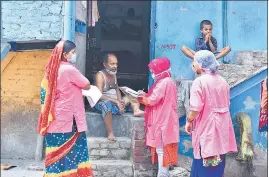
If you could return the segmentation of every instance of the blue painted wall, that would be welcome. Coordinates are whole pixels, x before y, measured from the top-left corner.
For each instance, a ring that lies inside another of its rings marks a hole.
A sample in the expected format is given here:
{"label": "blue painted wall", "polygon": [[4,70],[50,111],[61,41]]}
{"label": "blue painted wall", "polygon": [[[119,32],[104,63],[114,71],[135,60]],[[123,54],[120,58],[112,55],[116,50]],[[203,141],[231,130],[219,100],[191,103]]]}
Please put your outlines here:
{"label": "blue painted wall", "polygon": [[[194,49],[195,38],[201,35],[199,26],[201,21],[207,19],[213,23],[213,36],[218,40],[218,49],[222,48],[227,45],[231,46],[232,50],[230,54],[225,58],[225,61],[233,62],[233,56],[235,51],[250,50],[267,50],[267,1],[171,1],[167,2],[161,1],[153,1],[152,4],[151,25],[151,59],[164,56],[168,57],[171,61],[172,74],[175,79],[194,79],[194,75],[191,69],[191,60],[184,56],[180,50],[183,45]],[[243,111],[249,114],[252,120],[254,143],[263,148],[267,148],[267,133],[259,133],[258,128],[260,97],[260,85],[257,84],[235,97],[231,101],[231,114],[234,121],[234,115],[240,111]],[[191,138],[184,131],[185,117],[181,117],[180,120],[181,129],[180,134],[179,153],[192,157]],[[256,105],[251,109],[246,109],[244,103],[249,95]],[[238,132],[237,127],[235,127],[237,134],[238,138]],[[149,82],[152,83],[152,77]],[[171,44],[171,46],[166,46]]]}
{"label": "blue painted wall", "polygon": [[231,60],[231,62],[234,62],[233,55],[235,51],[246,50],[267,50],[267,1],[227,1],[227,35],[227,44],[231,46],[232,52],[227,56],[227,60]]}
{"label": "blue painted wall", "polygon": [[[213,23],[213,35],[217,40],[219,49],[227,45],[231,46],[232,50],[231,54],[224,60],[233,62],[233,55],[234,51],[251,50],[267,50],[267,1],[171,1],[167,2],[163,1],[154,1],[155,6],[152,4],[152,11],[156,11],[154,19],[157,24],[157,28],[154,30],[155,34],[151,36],[155,46],[152,57],[159,57],[166,56],[171,60],[172,66],[172,73],[174,78],[193,79],[194,75],[190,66],[191,60],[183,55],[180,49],[183,44],[194,49],[195,38],[201,35],[200,32],[199,25],[202,20],[207,19]],[[168,44],[176,44],[175,48],[170,49],[164,46]],[[154,20],[151,23],[152,28],[154,28]]]}
{"label": "blue painted wall", "polygon": [[[183,55],[180,49],[183,44],[194,49],[195,43],[195,38],[201,35],[199,26],[201,21],[205,19],[211,20],[214,25],[214,29],[213,33],[215,38],[217,38],[220,46],[222,46],[222,2],[220,1],[213,2],[213,1],[204,2],[200,1],[187,1],[183,2],[179,1],[172,1],[168,2],[160,1],[156,1],[156,19],[157,27],[155,31],[155,57],[167,56],[171,60],[173,77],[176,78],[193,79],[194,75],[191,69],[191,60]],[[162,48],[162,46],[167,44],[176,44],[175,49],[170,49]]]}
{"label": "blue painted wall", "polygon": [[239,127],[237,126],[237,122],[235,116],[236,114],[240,112],[244,112],[246,113],[250,116],[252,125],[252,133],[253,137],[254,145],[257,145],[264,150],[267,149],[267,132],[259,132],[258,129],[260,111],[261,99],[261,83],[258,84],[241,94],[232,99],[231,102],[230,110],[234,125],[236,138],[238,143],[240,134],[239,133]]}
{"label": "blue painted wall", "polygon": [[[252,133],[254,145],[257,149],[257,147],[263,150],[265,154],[267,147],[267,141],[268,137],[267,132],[259,132],[258,130],[259,118],[260,114],[261,92],[261,83],[258,83],[241,94],[235,97],[231,100],[230,110],[232,119],[234,125],[235,135],[238,143],[240,142],[240,138],[239,140],[240,134],[239,125],[237,122],[235,115],[240,112],[244,112],[248,114],[250,116],[252,125]],[[180,133],[179,154],[182,154],[186,156],[193,157],[193,150],[190,146],[191,141],[191,137],[186,134],[184,130],[184,126],[186,122],[185,116],[180,118],[180,123],[181,129]],[[250,81],[246,81],[244,82],[248,82]]]}

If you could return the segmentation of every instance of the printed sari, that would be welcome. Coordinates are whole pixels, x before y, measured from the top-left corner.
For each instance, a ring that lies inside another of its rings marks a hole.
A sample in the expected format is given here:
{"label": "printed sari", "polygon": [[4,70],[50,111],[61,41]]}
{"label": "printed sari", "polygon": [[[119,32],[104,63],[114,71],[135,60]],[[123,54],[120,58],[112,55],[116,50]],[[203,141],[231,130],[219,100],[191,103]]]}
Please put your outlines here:
{"label": "printed sari", "polygon": [[40,135],[45,136],[45,146],[46,150],[45,163],[45,172],[44,177],[94,177],[93,173],[89,159],[86,136],[86,132],[78,132],[75,120],[73,124],[72,132],[66,133],[48,133],[47,130],[49,126],[51,121],[55,120],[54,110],[55,106],[56,87],[57,75],[62,55],[64,41],[60,41],[54,49],[46,67],[45,76],[41,83],[40,95],[41,105],[41,113],[39,118],[37,131]]}
{"label": "printed sari", "polygon": [[93,173],[89,159],[86,136],[86,132],[78,132],[74,121],[73,127],[73,131],[69,133],[48,133],[45,135],[46,149],[45,168],[46,166],[44,177],[78,177],[76,176],[83,177],[94,177]]}

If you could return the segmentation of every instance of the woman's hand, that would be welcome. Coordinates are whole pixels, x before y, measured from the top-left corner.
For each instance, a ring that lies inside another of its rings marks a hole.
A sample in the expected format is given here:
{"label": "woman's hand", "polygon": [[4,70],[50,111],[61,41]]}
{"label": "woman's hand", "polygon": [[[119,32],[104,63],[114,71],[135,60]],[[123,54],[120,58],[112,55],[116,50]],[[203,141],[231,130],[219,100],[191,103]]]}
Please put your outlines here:
{"label": "woman's hand", "polygon": [[193,126],[192,122],[187,121],[185,126],[185,130],[189,136],[190,134],[191,136],[192,128],[193,130]]}
{"label": "woman's hand", "polygon": [[91,87],[90,82],[83,88],[81,89],[85,90],[89,90]]}
{"label": "woman's hand", "polygon": [[146,94],[143,90],[139,90],[138,93],[138,97],[145,97],[146,95]]}

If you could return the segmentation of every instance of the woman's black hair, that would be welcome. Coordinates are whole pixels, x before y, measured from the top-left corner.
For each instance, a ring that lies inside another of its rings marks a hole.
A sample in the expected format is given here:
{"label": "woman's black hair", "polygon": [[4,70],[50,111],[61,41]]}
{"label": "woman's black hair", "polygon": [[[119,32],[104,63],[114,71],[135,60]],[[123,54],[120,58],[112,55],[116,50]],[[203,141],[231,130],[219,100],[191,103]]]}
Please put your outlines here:
{"label": "woman's black hair", "polygon": [[74,44],[72,41],[66,40],[64,42],[63,53],[67,53],[71,51],[72,49],[76,48],[75,42]]}

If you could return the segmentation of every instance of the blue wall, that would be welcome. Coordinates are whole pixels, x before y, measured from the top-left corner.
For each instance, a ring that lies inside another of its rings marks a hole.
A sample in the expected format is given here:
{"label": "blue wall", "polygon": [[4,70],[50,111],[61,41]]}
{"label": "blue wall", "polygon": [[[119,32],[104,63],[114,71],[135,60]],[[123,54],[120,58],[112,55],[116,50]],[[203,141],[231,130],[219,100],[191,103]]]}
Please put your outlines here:
{"label": "blue wall", "polygon": [[235,134],[237,138],[237,142],[239,142],[239,136],[240,136],[239,132],[239,128],[236,123],[237,122],[235,116],[236,114],[240,112],[244,112],[248,114],[250,116],[252,125],[252,132],[254,144],[259,146],[260,148],[267,149],[267,133],[261,132],[258,131],[259,117],[260,113],[261,93],[261,83],[258,83],[253,87],[241,94],[235,97],[231,100],[231,104],[230,109],[233,120],[235,130]]}
{"label": "blue wall", "polygon": [[[235,51],[250,50],[267,50],[267,1],[171,1],[167,2],[161,1],[152,1],[151,28],[151,59],[164,56],[168,57],[171,61],[172,74],[175,79],[193,79],[194,75],[191,69],[191,60],[184,56],[180,50],[183,45],[194,49],[195,38],[201,35],[199,27],[201,21],[208,18],[213,24],[213,36],[218,40],[218,49],[228,45],[233,49],[225,59],[225,61],[233,62],[233,56]],[[259,145],[260,147],[267,148],[267,133],[258,133],[259,112],[260,100],[260,83],[254,86],[245,91],[231,100],[231,112],[232,118],[235,122],[235,114],[241,111],[248,113],[252,120],[254,143]],[[179,153],[192,157],[191,138],[184,131],[185,117],[180,117],[180,123],[181,127],[180,136],[181,140],[179,146]],[[244,102],[249,95],[256,105],[251,109],[245,109]],[[237,137],[239,136],[237,127],[235,127]],[[151,77],[149,82],[152,82]]]}
{"label": "blue wall", "polygon": [[[195,38],[200,35],[199,25],[202,20],[207,19],[213,23],[213,35],[217,40],[219,49],[227,45],[231,45],[232,51],[225,60],[229,60],[233,61],[233,55],[234,51],[249,50],[267,50],[267,1],[185,1],[171,1],[167,2],[163,1],[154,1],[152,7],[152,11],[156,11],[154,20],[157,24],[157,28],[155,30],[155,34],[151,36],[155,46],[153,53],[154,53],[153,57],[159,57],[166,56],[171,60],[173,77],[176,78],[193,79],[194,75],[190,66],[191,60],[183,55],[180,49],[183,44],[194,49]],[[153,29],[154,22],[152,20],[151,24]]]}
{"label": "blue wall", "polygon": [[[156,19],[157,27],[155,33],[155,57],[159,57],[164,56],[168,57],[171,61],[172,67],[172,71],[174,78],[193,79],[194,75],[192,71],[190,66],[191,60],[185,57],[182,53],[180,49],[183,44],[194,49],[195,39],[196,37],[201,35],[199,26],[201,21],[205,19],[211,20],[214,25],[214,35],[222,47],[222,2],[220,1],[213,2],[191,1],[179,2],[181,1],[172,1],[168,2],[160,1],[156,1]],[[168,44],[176,44],[175,49],[162,48],[162,45],[166,45]]]}
{"label": "blue wall", "polygon": [[224,33],[227,40],[227,44],[231,46],[232,52],[228,55],[227,59],[233,61],[233,54],[235,51],[246,50],[267,50],[267,1],[227,1],[227,33]]}
{"label": "blue wall", "polygon": [[[254,146],[258,146],[260,149],[267,150],[267,132],[259,132],[258,130],[259,118],[260,114],[261,92],[261,83],[259,83],[237,96],[234,97],[231,101],[230,109],[232,120],[234,125],[235,135],[238,143],[240,142],[240,138],[239,140],[240,135],[239,126],[236,119],[235,115],[240,112],[244,112],[250,116],[252,125],[252,134],[253,138]],[[184,128],[185,122],[185,116],[180,118],[180,123],[181,129],[180,133],[179,154],[183,154],[186,156],[193,157],[193,149],[189,147],[191,142],[191,136],[189,136],[185,133]]]}

